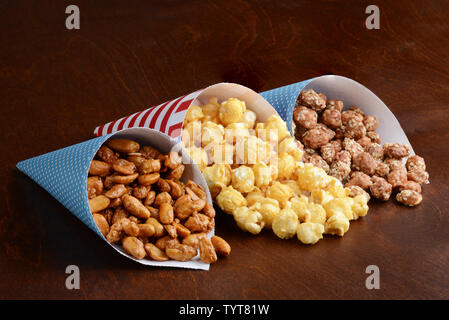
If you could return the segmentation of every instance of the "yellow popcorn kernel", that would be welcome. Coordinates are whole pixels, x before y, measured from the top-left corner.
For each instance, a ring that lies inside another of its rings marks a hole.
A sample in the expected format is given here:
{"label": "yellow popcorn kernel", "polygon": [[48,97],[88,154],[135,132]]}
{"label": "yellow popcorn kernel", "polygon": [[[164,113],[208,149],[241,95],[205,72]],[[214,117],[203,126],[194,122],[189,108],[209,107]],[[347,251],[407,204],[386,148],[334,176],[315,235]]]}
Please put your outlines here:
{"label": "yellow popcorn kernel", "polygon": [[223,140],[224,132],[224,128],[223,126],[210,121],[209,121],[202,123],[201,134],[201,143],[203,147],[205,147],[211,144],[218,144],[222,142]]}
{"label": "yellow popcorn kernel", "polygon": [[185,119],[186,121],[190,122],[194,121],[201,120],[204,116],[202,109],[200,106],[196,106],[192,105],[193,106],[190,106],[186,114]]}
{"label": "yellow popcorn kernel", "polygon": [[340,180],[330,176],[330,181],[326,189],[333,197],[338,198],[348,197],[349,195],[350,190],[346,188],[345,189],[340,181]]}
{"label": "yellow popcorn kernel", "polygon": [[233,211],[240,207],[248,205],[247,204],[246,200],[243,196],[239,191],[235,190],[232,186],[228,186],[223,188],[216,198],[217,205],[224,211],[229,214],[233,214]]}
{"label": "yellow popcorn kernel", "polygon": [[209,187],[210,188],[216,184],[221,184],[227,186],[231,183],[231,167],[227,164],[215,164],[213,165],[205,168],[202,173]]}
{"label": "yellow popcorn kernel", "polygon": [[209,162],[209,163],[222,164],[233,164],[234,160],[235,146],[225,143],[219,143],[217,144],[210,144],[204,149],[208,152]]}
{"label": "yellow popcorn kernel", "polygon": [[265,129],[268,131],[274,130],[277,131],[277,135],[278,141],[280,141],[286,137],[290,135],[286,123],[277,115],[271,115],[267,120],[265,124]]}
{"label": "yellow popcorn kernel", "polygon": [[273,220],[276,215],[279,214],[280,210],[279,204],[277,200],[269,198],[264,197],[254,204],[254,206],[257,210],[259,212],[262,214],[265,225],[265,229],[266,227],[268,229],[272,227]]}
{"label": "yellow popcorn kernel", "polygon": [[308,198],[304,196],[299,196],[301,197],[294,197],[290,200],[292,209],[296,214],[298,218],[301,222],[309,221],[311,217],[311,214],[308,208]]}
{"label": "yellow popcorn kernel", "polygon": [[222,103],[219,109],[219,117],[223,125],[226,126],[232,123],[241,121],[243,117],[244,112],[246,111],[246,106],[245,102],[235,98],[230,98]]}
{"label": "yellow popcorn kernel", "polygon": [[322,205],[313,203],[309,203],[307,206],[308,211],[310,212],[310,217],[305,221],[315,223],[324,224],[326,220],[326,212]]}
{"label": "yellow popcorn kernel", "polygon": [[314,203],[323,205],[324,204],[335,198],[330,193],[324,190],[320,189],[314,189],[316,190],[312,190],[311,193],[310,200]]}
{"label": "yellow popcorn kernel", "polygon": [[226,143],[233,144],[234,144],[238,141],[243,141],[241,140],[245,137],[251,136],[246,123],[240,122],[236,122],[230,124],[226,126],[225,131],[225,139]]}
{"label": "yellow popcorn kernel", "polygon": [[286,208],[281,210],[274,218],[272,222],[272,227],[273,231],[279,238],[284,239],[292,238],[296,233],[297,228],[298,224],[298,218],[294,211],[290,208]]}
{"label": "yellow popcorn kernel", "polygon": [[258,188],[256,186],[251,192],[247,193],[246,197],[247,205],[250,206],[251,206],[260,201],[265,197],[265,193]]}
{"label": "yellow popcorn kernel", "polygon": [[250,110],[246,110],[243,115],[243,117],[242,121],[246,124],[248,129],[253,129],[255,125],[256,119],[257,118],[256,113]]}
{"label": "yellow popcorn kernel", "polygon": [[208,104],[207,104],[202,107],[202,111],[204,116],[202,120],[203,122],[210,121],[217,123],[220,123],[219,114],[219,106],[220,106],[217,101],[217,98],[211,98]]}
{"label": "yellow popcorn kernel", "polygon": [[253,165],[252,169],[254,173],[255,179],[255,185],[260,188],[260,187],[267,186],[269,185],[272,179],[271,176],[271,170],[269,166],[264,163],[256,163],[258,164]]}
{"label": "yellow popcorn kernel", "polygon": [[202,172],[206,167],[208,163],[208,156],[206,151],[200,148],[193,146],[187,149],[188,152],[193,161],[198,167]]}
{"label": "yellow popcorn kernel", "polygon": [[344,215],[347,219],[351,219],[353,218],[352,209],[352,202],[353,202],[352,198],[347,197],[345,198],[336,198],[325,203],[324,204],[323,206],[326,212],[326,215],[328,219],[334,215]]}
{"label": "yellow popcorn kernel", "polygon": [[290,155],[286,153],[282,153],[284,154],[281,154],[278,160],[278,175],[279,179],[289,179],[292,175],[295,168],[295,163],[296,165],[294,158]]}
{"label": "yellow popcorn kernel", "polygon": [[243,206],[234,210],[233,215],[234,219],[239,227],[243,230],[251,233],[256,234],[260,233],[264,225],[263,217],[261,213],[254,210],[250,210],[247,206]]}
{"label": "yellow popcorn kernel", "polygon": [[283,209],[289,200],[293,195],[293,193],[289,186],[283,184],[278,181],[275,181],[271,186],[267,188],[266,195],[268,197],[277,200]]}
{"label": "yellow popcorn kernel", "polygon": [[201,143],[201,130],[202,126],[200,121],[192,121],[194,122],[189,122],[184,125],[181,136],[181,140],[184,147],[199,146]]}
{"label": "yellow popcorn kernel", "polygon": [[303,155],[303,151],[300,147],[298,141],[293,137],[289,136],[285,138],[279,143],[278,150],[279,154],[286,153],[292,156],[297,161],[303,160],[302,159]]}
{"label": "yellow popcorn kernel", "polygon": [[217,107],[218,108],[220,107],[220,103],[218,102],[218,98],[216,97],[212,97],[211,99],[210,97],[209,104],[211,104]]}
{"label": "yellow popcorn kernel", "polygon": [[342,236],[348,231],[350,223],[348,218],[345,215],[341,214],[335,214],[328,218],[324,226],[326,234],[330,234]]}
{"label": "yellow popcorn kernel", "polygon": [[262,122],[256,122],[256,124],[254,126],[254,132],[255,132],[257,137],[263,140],[259,135],[259,133],[262,134],[264,134],[265,130],[265,124]]}
{"label": "yellow popcorn kernel", "polygon": [[276,146],[271,144],[268,142],[264,142],[261,140],[259,140],[259,161],[266,163],[266,164],[277,161],[278,155],[276,151]]}
{"label": "yellow popcorn kernel", "polygon": [[271,174],[271,179],[273,180],[277,180],[278,178],[278,168],[277,163],[273,163],[275,164],[270,164],[269,166]]}
{"label": "yellow popcorn kernel", "polygon": [[295,174],[298,180],[298,183],[303,190],[310,191],[317,189],[322,189],[326,187],[330,181],[330,178],[322,168],[316,167],[309,163],[306,163],[303,168],[296,169]]}
{"label": "yellow popcorn kernel", "polygon": [[292,180],[284,180],[280,183],[287,185],[292,191],[294,196],[297,197],[301,197],[303,194],[303,192],[299,186],[297,182],[298,181]]}
{"label": "yellow popcorn kernel", "polygon": [[254,187],[255,178],[254,173],[251,168],[243,165],[237,168],[232,170],[232,183],[231,181],[233,188],[234,188],[243,193],[246,193],[251,191]]}
{"label": "yellow popcorn kernel", "polygon": [[274,147],[277,147],[279,142],[278,133],[277,129],[271,128],[266,128],[266,126],[262,123],[258,123],[260,124],[256,124],[255,129],[256,136],[260,139],[264,141]]}
{"label": "yellow popcorn kernel", "polygon": [[302,243],[307,244],[314,244],[318,242],[319,240],[323,238],[324,228],[325,227],[321,224],[309,222],[305,222],[298,225],[297,230],[297,237]]}
{"label": "yellow popcorn kernel", "polygon": [[369,209],[367,202],[368,202],[367,198],[364,195],[360,194],[351,199],[353,200],[352,208],[354,221],[355,220],[359,218],[359,217],[366,216]]}
{"label": "yellow popcorn kernel", "polygon": [[235,147],[236,159],[237,163],[242,164],[254,164],[258,163],[262,161],[266,158],[266,144],[261,140],[255,136],[247,136],[249,137],[244,137],[240,140],[237,140]]}

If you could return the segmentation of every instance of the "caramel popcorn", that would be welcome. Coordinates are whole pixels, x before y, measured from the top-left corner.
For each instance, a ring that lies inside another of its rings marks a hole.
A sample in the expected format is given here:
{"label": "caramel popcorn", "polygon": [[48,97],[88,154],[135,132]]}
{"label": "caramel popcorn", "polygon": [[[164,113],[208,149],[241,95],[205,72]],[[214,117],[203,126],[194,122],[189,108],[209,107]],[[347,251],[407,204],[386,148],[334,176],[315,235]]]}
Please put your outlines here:
{"label": "caramel popcorn", "polygon": [[[244,102],[231,98],[220,104],[216,99],[210,101],[203,113],[203,118],[195,107],[195,114],[199,116],[186,118],[183,126],[188,132],[182,135],[182,143],[190,150],[205,149],[210,159],[206,165],[202,155],[196,157],[215,202],[223,211],[233,216],[239,229],[258,235],[263,229],[271,229],[279,238],[286,239],[296,236],[302,243],[313,244],[320,240],[323,234],[344,234],[348,229],[350,220],[366,215],[368,198],[364,196],[352,199],[349,189],[344,187],[340,181],[327,174],[333,168],[343,166],[343,175],[349,176],[352,156],[350,152],[343,149],[343,140],[334,140],[336,133],[331,129],[341,122],[340,112],[342,107],[342,101],[329,101],[327,105],[325,97],[312,91],[302,95],[303,108],[298,108],[294,114],[297,124],[296,131],[305,130],[306,134],[300,142],[290,135],[285,122],[277,115],[270,116],[265,122],[259,122],[253,111],[249,110]],[[191,122],[206,124],[206,129],[197,130],[201,135],[192,139],[188,135],[194,131]],[[328,119],[325,124],[319,123],[317,113],[325,108]],[[322,156],[313,148],[322,148],[326,151],[326,156]],[[335,210],[343,213],[344,217],[335,218]],[[222,149],[227,158],[216,156]],[[309,159],[311,163],[304,164],[304,159]],[[345,204],[342,212],[340,202]],[[223,136],[221,127],[226,130]],[[201,134],[208,135],[204,139]],[[203,120],[209,115],[207,121]]]}
{"label": "caramel popcorn", "polygon": [[297,228],[297,236],[300,241],[305,244],[314,244],[318,242],[319,240],[323,238],[324,228],[323,224],[317,223],[308,222],[304,222],[304,223],[299,224]]}

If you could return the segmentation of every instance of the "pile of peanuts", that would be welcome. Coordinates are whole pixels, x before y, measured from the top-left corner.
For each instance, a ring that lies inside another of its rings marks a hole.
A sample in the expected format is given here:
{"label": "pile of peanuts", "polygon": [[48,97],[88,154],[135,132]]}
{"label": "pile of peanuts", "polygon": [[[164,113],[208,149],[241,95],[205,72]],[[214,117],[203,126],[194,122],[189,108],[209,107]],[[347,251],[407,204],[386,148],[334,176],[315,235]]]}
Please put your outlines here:
{"label": "pile of peanuts", "polygon": [[365,216],[368,211],[368,198],[362,195],[350,195],[350,191],[337,179],[327,174],[323,169],[302,162],[303,152],[302,146],[290,134],[284,121],[277,115],[272,115],[264,121],[258,121],[256,113],[246,107],[245,101],[233,97],[221,102],[215,97],[203,106],[194,105],[190,106],[183,124],[182,142],[194,161],[201,169],[215,203],[227,214],[232,215],[239,229],[258,235],[264,229],[272,230],[276,236],[282,239],[289,239],[295,237],[304,244],[315,244],[326,234],[342,236],[349,230],[350,222]]}
{"label": "pile of peanuts", "polygon": [[[301,92],[297,100],[293,115],[293,121],[295,125],[295,138],[305,146],[304,161],[324,169],[328,174],[339,179],[347,187],[351,190],[351,194],[363,194],[369,198],[368,192],[375,198],[385,201],[389,199],[392,193],[396,193],[396,201],[408,206],[415,206],[422,202],[422,185],[428,183],[429,175],[426,171],[426,166],[423,158],[416,155],[409,157],[411,147],[397,143],[386,143],[381,146],[381,139],[376,130],[379,124],[377,117],[364,114],[362,110],[355,106],[350,106],[348,110],[343,111],[344,103],[340,100],[328,100],[324,94],[308,89]],[[408,157],[404,166],[403,160]]]}
{"label": "pile of peanuts", "polygon": [[171,151],[165,156],[152,146],[141,146],[137,142],[126,139],[110,139],[98,151],[90,166],[87,187],[89,206],[96,224],[103,236],[112,244],[121,244],[125,252],[137,259],[148,257],[157,261],[175,260],[180,261],[187,261],[197,256],[198,249],[202,261],[208,263],[217,262],[217,256],[229,256],[231,248],[227,242],[218,236],[208,237],[207,234],[213,229],[215,212],[213,206],[207,202],[206,193],[202,187],[190,180],[184,183],[180,180],[185,169],[181,157],[177,152]]}

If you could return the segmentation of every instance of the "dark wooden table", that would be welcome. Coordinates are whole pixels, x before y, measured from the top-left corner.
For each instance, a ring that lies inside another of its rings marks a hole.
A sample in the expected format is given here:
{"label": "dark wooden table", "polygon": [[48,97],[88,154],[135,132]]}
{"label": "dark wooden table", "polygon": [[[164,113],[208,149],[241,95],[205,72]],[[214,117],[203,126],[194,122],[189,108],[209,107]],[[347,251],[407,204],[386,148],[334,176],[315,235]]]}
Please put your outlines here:
{"label": "dark wooden table", "polygon": [[[447,1],[375,1],[380,9],[380,30],[368,30],[365,26],[366,1],[135,1],[54,1],[50,0],[24,1],[0,1],[0,79],[1,133],[0,178],[2,189],[0,199],[0,298],[87,299],[369,299],[449,298],[449,162],[449,89],[449,5]],[[281,241],[269,231],[255,237],[239,230],[230,215],[218,214],[215,231],[229,241],[234,251],[229,258],[212,265],[209,272],[141,266],[120,256],[41,188],[14,168],[18,161],[91,138],[95,126],[217,82],[236,82],[262,91],[324,74],[339,74],[355,79],[375,92],[397,116],[417,153],[425,156],[432,183],[424,188],[424,202],[416,208],[408,209],[393,202],[371,203],[368,217],[351,224],[350,230],[344,238],[327,237],[314,246],[303,246],[297,240]],[[66,30],[65,7],[77,3],[81,12],[81,30]],[[78,265],[81,273],[81,290],[67,290],[65,269],[68,265]],[[367,265],[377,265],[380,269],[380,290],[366,290]]]}

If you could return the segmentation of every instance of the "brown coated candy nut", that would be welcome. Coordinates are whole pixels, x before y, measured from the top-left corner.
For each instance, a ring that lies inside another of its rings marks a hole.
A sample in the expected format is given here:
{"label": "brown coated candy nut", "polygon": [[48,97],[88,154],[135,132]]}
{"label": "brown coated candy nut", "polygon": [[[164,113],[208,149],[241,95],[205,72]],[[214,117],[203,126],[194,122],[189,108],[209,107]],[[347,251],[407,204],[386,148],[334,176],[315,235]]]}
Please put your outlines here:
{"label": "brown coated candy nut", "polygon": [[398,143],[385,143],[383,147],[384,147],[384,152],[385,156],[392,158],[399,159],[406,157],[410,154],[410,147],[406,145],[402,145]]}
{"label": "brown coated candy nut", "polygon": [[408,181],[406,182],[400,186],[399,187],[399,191],[408,190],[417,191],[415,192],[421,193],[422,191],[421,185],[416,182],[412,181]]}
{"label": "brown coated candy nut", "polygon": [[333,109],[334,110],[327,109],[322,113],[321,118],[322,123],[326,124],[329,128],[331,128],[335,129],[341,127],[342,123],[341,117],[341,113],[337,110]]}
{"label": "brown coated candy nut", "polygon": [[422,201],[422,195],[419,193],[415,191],[411,190],[403,190],[396,195],[396,200],[401,203],[408,206],[415,206],[421,203]]}
{"label": "brown coated candy nut", "polygon": [[336,110],[340,112],[341,112],[344,106],[343,101],[339,100],[328,100],[326,104],[326,109],[329,110]]}
{"label": "brown coated candy nut", "polygon": [[408,158],[406,162],[406,167],[408,171],[418,170],[422,171],[426,171],[426,167],[425,163],[424,158],[421,157],[417,155],[413,155]]}
{"label": "brown coated candy nut", "polygon": [[368,175],[372,175],[377,167],[377,163],[374,159],[369,153],[365,152],[360,152],[353,157],[353,167],[358,170],[359,170]]}
{"label": "brown coated candy nut", "polygon": [[300,105],[303,105],[309,107],[314,110],[318,112],[322,110],[326,107],[326,99],[324,95],[321,95],[313,90],[314,89],[310,89],[306,90],[302,90],[298,98]]}
{"label": "brown coated candy nut", "polygon": [[296,125],[300,126],[307,129],[311,129],[315,127],[317,123],[317,119],[318,117],[317,113],[313,110],[309,108],[302,106],[299,107],[294,109],[293,114],[293,119]]}
{"label": "brown coated candy nut", "polygon": [[418,170],[412,170],[407,173],[407,176],[408,180],[414,181],[420,184],[420,185],[427,184],[429,181],[429,175],[426,171]]}
{"label": "brown coated candy nut", "polygon": [[380,177],[374,176],[372,178],[372,184],[370,187],[370,192],[372,196],[378,199],[385,201],[389,199],[391,195],[392,191],[392,186],[384,179]]}

